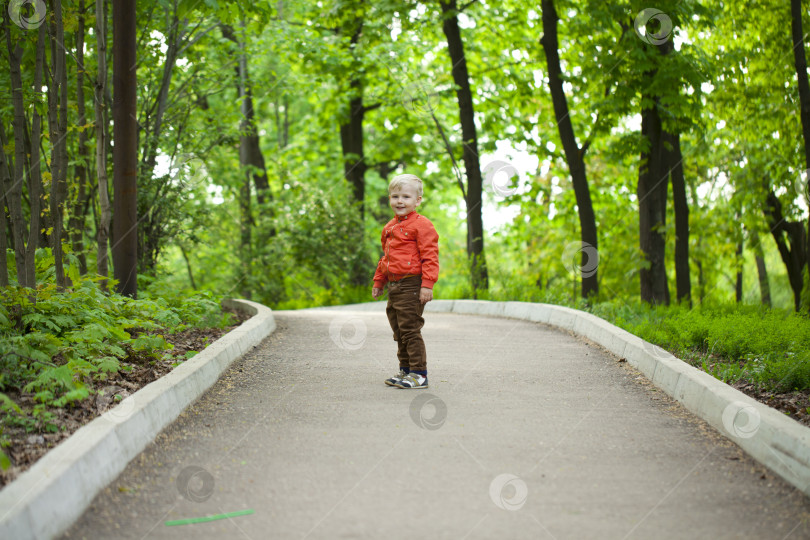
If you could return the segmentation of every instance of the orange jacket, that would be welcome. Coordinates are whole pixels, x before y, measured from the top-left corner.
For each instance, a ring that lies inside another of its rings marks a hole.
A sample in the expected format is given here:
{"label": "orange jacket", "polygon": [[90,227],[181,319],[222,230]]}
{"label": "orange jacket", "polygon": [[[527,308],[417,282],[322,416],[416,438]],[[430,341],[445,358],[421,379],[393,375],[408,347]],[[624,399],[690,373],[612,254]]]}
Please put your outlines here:
{"label": "orange jacket", "polygon": [[400,277],[404,275],[422,275],[422,287],[431,288],[438,279],[439,268],[438,249],[439,236],[432,223],[425,217],[414,212],[402,217],[395,217],[384,226],[381,236],[383,255],[378,263],[374,278],[374,287],[382,288],[393,277]]}

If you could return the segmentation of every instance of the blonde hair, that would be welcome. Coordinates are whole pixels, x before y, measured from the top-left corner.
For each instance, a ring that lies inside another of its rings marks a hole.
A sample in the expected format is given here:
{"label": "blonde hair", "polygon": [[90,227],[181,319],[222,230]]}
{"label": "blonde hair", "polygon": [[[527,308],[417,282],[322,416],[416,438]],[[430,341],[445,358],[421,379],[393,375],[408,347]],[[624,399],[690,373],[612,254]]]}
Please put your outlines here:
{"label": "blonde hair", "polygon": [[401,189],[404,184],[412,183],[416,188],[418,197],[422,197],[423,193],[423,184],[421,179],[414,175],[410,174],[403,174],[394,177],[391,181],[388,188],[390,194],[392,190]]}

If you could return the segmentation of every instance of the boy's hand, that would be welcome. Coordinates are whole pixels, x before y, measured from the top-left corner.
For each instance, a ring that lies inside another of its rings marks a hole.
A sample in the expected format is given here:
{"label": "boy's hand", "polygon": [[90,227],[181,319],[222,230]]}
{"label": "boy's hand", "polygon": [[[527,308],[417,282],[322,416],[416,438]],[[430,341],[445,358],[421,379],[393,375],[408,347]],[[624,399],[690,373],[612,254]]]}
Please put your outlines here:
{"label": "boy's hand", "polygon": [[420,295],[419,297],[421,304],[425,304],[433,299],[432,289],[428,288],[422,287],[420,291]]}
{"label": "boy's hand", "polygon": [[383,293],[383,288],[373,287],[372,290],[372,295],[375,300],[380,297]]}

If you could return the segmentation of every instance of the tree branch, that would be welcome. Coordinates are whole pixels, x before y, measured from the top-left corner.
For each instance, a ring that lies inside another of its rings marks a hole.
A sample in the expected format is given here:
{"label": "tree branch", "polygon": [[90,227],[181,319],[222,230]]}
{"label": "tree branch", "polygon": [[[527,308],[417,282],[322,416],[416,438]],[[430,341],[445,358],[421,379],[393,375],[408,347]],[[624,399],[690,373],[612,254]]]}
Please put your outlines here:
{"label": "tree branch", "polygon": [[460,188],[465,201],[467,200],[467,196],[460,169],[454,155],[452,148],[440,123],[431,109],[431,116],[436,126],[439,131],[447,151],[451,159],[454,171],[456,175],[457,182]]}
{"label": "tree branch", "polygon": [[472,5],[476,3],[477,3],[478,0],[470,0],[470,1],[457,9],[457,13],[461,13],[463,12]]}

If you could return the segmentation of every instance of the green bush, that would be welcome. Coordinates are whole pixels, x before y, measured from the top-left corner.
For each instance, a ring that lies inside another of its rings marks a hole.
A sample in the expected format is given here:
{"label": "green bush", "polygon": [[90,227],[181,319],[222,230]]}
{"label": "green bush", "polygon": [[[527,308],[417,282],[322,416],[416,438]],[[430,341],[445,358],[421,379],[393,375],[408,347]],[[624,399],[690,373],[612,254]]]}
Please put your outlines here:
{"label": "green bush", "polygon": [[[192,327],[221,327],[232,323],[232,316],[221,310],[218,298],[207,292],[190,294],[165,287],[158,282],[149,283],[136,300],[116,294],[105,294],[99,289],[96,280],[73,273],[71,289],[59,292],[53,283],[46,283],[33,290],[14,287],[0,288],[0,413],[4,424],[22,426],[30,431],[55,429],[49,408],[66,407],[90,396],[95,382],[102,381],[122,368],[121,361],[131,355],[159,360],[171,346],[163,336],[168,332],[173,333]],[[31,392],[38,404],[31,411],[21,410],[4,392]],[[48,279],[47,257],[39,257],[43,262],[42,277]]]}
{"label": "green bush", "polygon": [[748,305],[728,305],[701,307],[689,309],[682,306],[652,307],[642,304],[612,303],[593,305],[592,312],[654,344],[658,345],[683,358],[694,358],[708,373],[725,382],[750,381],[765,389],[780,392],[810,389],[810,319],[803,315],[788,311]]}

